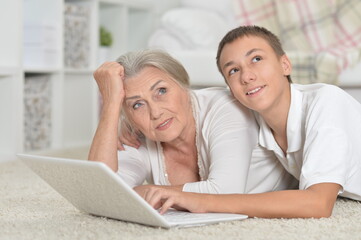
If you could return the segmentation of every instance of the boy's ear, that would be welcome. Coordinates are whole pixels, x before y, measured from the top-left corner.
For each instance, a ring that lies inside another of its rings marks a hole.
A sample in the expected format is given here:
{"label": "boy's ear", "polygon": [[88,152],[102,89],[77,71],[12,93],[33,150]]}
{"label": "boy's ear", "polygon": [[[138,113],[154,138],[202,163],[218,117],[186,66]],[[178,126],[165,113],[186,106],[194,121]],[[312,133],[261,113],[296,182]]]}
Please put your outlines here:
{"label": "boy's ear", "polygon": [[286,54],[285,54],[281,56],[281,59],[280,59],[283,71],[283,73],[286,77],[287,76],[291,75],[292,67],[291,61],[289,59]]}

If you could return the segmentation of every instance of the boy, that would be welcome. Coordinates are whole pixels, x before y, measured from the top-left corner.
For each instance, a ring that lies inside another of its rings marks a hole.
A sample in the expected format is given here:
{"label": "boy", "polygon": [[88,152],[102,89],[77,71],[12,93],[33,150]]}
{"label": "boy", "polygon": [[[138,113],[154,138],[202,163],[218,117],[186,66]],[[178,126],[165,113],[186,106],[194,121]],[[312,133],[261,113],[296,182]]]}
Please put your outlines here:
{"label": "boy", "polygon": [[361,104],[337,87],[325,84],[300,85],[291,83],[290,75],[292,68],[290,61],[284,52],[278,38],[265,28],[254,26],[241,26],[227,33],[219,45],[217,56],[217,66],[238,101],[254,111],[260,127],[259,141],[261,146],[273,151],[286,170],[300,181],[299,190],[280,191],[257,194],[214,195],[208,194],[182,193],[164,190],[157,190],[148,192],[145,198],[153,207],[162,207],[161,213],[166,211],[170,207],[186,209],[192,212],[227,212],[247,214],[251,217],[280,218],[304,218],[313,217],[318,218],[331,216],[333,207],[338,195],[361,201]]}

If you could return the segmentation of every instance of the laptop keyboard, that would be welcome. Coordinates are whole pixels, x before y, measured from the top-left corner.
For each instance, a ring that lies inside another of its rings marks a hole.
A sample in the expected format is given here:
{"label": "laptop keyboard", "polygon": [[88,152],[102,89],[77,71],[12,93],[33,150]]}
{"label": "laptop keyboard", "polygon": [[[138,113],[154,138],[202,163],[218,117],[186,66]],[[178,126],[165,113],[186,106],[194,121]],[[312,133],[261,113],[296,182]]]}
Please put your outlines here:
{"label": "laptop keyboard", "polygon": [[193,213],[181,211],[173,210],[168,210],[167,212],[162,215],[166,220],[173,223],[177,223],[196,222],[201,220],[205,222],[220,218],[219,214],[215,213]]}

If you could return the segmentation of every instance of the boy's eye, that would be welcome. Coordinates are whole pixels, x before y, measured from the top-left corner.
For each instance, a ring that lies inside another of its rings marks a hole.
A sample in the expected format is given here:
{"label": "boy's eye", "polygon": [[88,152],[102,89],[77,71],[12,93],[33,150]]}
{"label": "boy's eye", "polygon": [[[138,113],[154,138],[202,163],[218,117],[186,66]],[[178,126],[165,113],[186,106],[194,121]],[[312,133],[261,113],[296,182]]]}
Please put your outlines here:
{"label": "boy's eye", "polygon": [[239,71],[238,69],[234,68],[229,71],[229,75],[233,75],[235,73]]}
{"label": "boy's eye", "polygon": [[132,104],[134,105],[132,106],[134,110],[135,110],[142,106],[142,104],[138,102],[134,103],[136,104]]}
{"label": "boy's eye", "polygon": [[252,57],[252,62],[259,62],[261,59],[261,57],[257,56],[253,58]]}
{"label": "boy's eye", "polygon": [[166,93],[167,91],[167,89],[165,88],[159,88],[158,93],[160,95],[162,95]]}

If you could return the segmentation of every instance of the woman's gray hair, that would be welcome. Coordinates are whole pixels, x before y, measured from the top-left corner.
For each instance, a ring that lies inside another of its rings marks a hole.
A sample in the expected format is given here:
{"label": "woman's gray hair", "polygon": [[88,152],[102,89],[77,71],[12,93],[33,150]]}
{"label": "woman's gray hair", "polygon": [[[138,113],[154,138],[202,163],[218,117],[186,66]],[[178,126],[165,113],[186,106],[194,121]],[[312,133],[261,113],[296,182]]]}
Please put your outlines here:
{"label": "woman's gray hair", "polygon": [[[164,51],[157,49],[148,49],[144,50],[129,52],[119,57],[116,61],[120,63],[124,68],[125,80],[135,76],[141,72],[144,68],[149,67],[154,67],[162,71],[170,76],[172,80],[173,80],[183,88],[189,90],[190,88],[189,77],[187,72],[181,63]],[[127,116],[125,112],[122,107],[121,116],[121,120],[131,133],[135,133],[136,131],[132,125],[131,121]]]}
{"label": "woman's gray hair", "polygon": [[136,76],[139,73],[146,67],[153,67],[157,68],[167,74],[171,76],[172,79],[183,87],[189,90],[189,78],[188,74],[182,64],[175,59],[167,53],[161,50],[151,49],[147,49],[149,50],[144,50],[132,52],[129,52],[119,57],[116,61],[120,63],[124,67],[125,75],[125,79]]}

